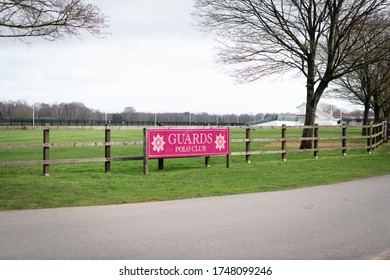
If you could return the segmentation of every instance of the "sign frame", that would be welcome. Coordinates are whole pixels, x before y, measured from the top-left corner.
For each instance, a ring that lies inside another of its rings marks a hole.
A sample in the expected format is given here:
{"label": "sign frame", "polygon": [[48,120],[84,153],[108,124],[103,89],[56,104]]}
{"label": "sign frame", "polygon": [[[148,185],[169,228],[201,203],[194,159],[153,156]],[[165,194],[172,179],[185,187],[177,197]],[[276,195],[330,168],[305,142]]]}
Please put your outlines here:
{"label": "sign frame", "polygon": [[205,157],[205,164],[208,168],[210,165],[210,156],[226,156],[227,160],[226,165],[229,169],[231,162],[231,153],[230,149],[231,145],[230,129],[225,127],[221,128],[209,127],[211,128],[144,128],[144,174],[148,175],[148,159],[158,159],[159,163],[159,170],[162,170],[164,166],[164,159],[169,158],[203,157]]}

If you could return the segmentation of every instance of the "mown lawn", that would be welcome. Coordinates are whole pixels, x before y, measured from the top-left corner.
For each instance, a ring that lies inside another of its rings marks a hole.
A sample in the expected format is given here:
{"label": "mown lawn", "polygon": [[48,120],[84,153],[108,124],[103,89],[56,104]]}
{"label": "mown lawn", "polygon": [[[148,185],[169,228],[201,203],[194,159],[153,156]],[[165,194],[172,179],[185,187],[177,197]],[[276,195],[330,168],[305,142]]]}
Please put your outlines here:
{"label": "mown lawn", "polygon": [[[50,177],[42,176],[42,166],[0,167],[0,210],[80,206],[129,203],[178,199],[256,192],[275,191],[326,184],[388,174],[390,174],[390,146],[385,145],[377,149],[370,155],[363,149],[348,151],[346,157],[341,156],[341,151],[327,152],[320,152],[319,159],[315,160],[312,153],[288,154],[286,163],[282,161],[279,155],[260,155],[251,157],[251,164],[246,164],[244,155],[232,157],[232,167],[227,170],[224,157],[212,157],[210,169],[204,166],[204,158],[165,159],[165,171],[158,171],[156,160],[150,160],[149,175],[144,177],[142,161],[122,162],[113,162],[111,168],[111,174],[104,174],[104,164],[78,164],[50,165]],[[51,131],[51,142],[93,142],[104,141],[104,131]],[[103,147],[72,148],[51,148],[51,159],[63,158],[104,157]],[[42,131],[0,131],[0,143],[42,143]],[[0,150],[0,161],[19,160],[39,160],[42,156],[42,148],[4,149]],[[142,141],[142,130],[119,130],[112,132],[112,141]],[[124,146],[126,147],[112,147],[113,156],[142,156],[142,147]],[[279,137],[279,130],[266,131],[255,130],[252,137]],[[233,130],[231,138],[245,138],[245,130]],[[256,143],[256,149],[274,149],[270,143]],[[236,143],[233,149],[237,151],[243,151],[246,144]]]}

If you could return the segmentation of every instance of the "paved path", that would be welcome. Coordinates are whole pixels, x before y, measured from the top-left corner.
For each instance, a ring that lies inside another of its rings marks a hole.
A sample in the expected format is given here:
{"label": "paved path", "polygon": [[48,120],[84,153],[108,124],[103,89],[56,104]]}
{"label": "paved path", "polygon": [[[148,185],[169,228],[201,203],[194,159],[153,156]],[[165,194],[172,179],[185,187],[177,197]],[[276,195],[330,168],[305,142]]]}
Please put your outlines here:
{"label": "paved path", "polygon": [[113,206],[88,207],[0,212],[0,259],[371,259],[387,253],[390,248],[390,175],[359,181],[287,191],[217,197]]}

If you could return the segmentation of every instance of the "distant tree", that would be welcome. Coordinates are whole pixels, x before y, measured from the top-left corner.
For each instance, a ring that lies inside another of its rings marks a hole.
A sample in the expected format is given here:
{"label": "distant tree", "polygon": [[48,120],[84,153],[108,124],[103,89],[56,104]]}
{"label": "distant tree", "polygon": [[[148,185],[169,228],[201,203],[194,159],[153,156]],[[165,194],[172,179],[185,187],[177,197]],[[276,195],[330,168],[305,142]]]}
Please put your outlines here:
{"label": "distant tree", "polygon": [[113,114],[111,120],[113,123],[121,123],[123,120],[123,116],[120,114]]}
{"label": "distant tree", "polygon": [[81,31],[84,30],[94,35],[98,36],[102,35],[102,30],[108,26],[107,19],[96,5],[90,4],[83,0],[43,0],[39,1],[33,0],[4,0],[0,2],[0,37],[5,38],[17,38],[21,39],[31,37],[41,37],[50,40],[55,40],[67,36],[79,36]]}
{"label": "distant tree", "polygon": [[225,123],[230,123],[228,124],[236,123],[237,121],[237,116],[233,114],[225,114],[224,116],[223,114],[223,119]]}
{"label": "distant tree", "polygon": [[250,123],[254,121],[254,117],[253,115],[245,114],[241,114],[239,117],[239,121],[242,123]]}
{"label": "distant tree", "polygon": [[265,113],[264,120],[265,121],[272,121],[277,120],[278,116],[278,114],[274,113],[267,113],[266,115]]}
{"label": "distant tree", "polygon": [[[237,66],[233,73],[241,82],[250,82],[271,74],[282,73],[292,70],[297,71],[306,78],[306,112],[305,125],[314,125],[316,108],[325,90],[331,82],[368,64],[379,59],[376,50],[382,46],[384,42],[377,39],[383,31],[389,28],[389,24],[377,25],[369,35],[373,42],[368,49],[361,43],[363,37],[368,35],[360,31],[368,20],[388,14],[390,2],[386,0],[309,0],[305,1],[287,0],[277,0],[273,1],[261,0],[228,0],[224,1],[206,0],[195,0],[196,11],[194,14],[203,30],[213,33],[221,43],[219,54],[219,60],[223,63]],[[313,142],[307,140],[301,142],[301,148],[311,148]],[[312,129],[304,129],[302,137],[312,137]]]}
{"label": "distant tree", "polygon": [[34,107],[35,113],[35,117],[38,118],[46,118],[44,119],[52,118],[51,106],[49,104],[43,103],[37,103],[33,105]]}
{"label": "distant tree", "polygon": [[130,107],[128,107],[124,108],[123,112],[120,114],[123,116],[123,120],[129,121],[134,120],[136,115],[136,111],[134,107],[132,106]]}

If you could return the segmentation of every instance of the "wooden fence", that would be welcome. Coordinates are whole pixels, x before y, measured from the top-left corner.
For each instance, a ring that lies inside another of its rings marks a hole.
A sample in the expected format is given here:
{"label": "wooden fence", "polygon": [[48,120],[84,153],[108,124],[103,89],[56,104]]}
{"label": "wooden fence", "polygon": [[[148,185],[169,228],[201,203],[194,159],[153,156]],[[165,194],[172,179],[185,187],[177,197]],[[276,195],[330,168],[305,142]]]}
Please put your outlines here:
{"label": "wooden fence", "polygon": [[[0,148],[7,148],[11,149],[16,148],[35,148],[39,147],[43,148],[43,160],[25,161],[16,161],[0,162],[0,166],[14,166],[43,165],[43,176],[49,176],[49,165],[66,164],[73,163],[71,164],[84,163],[105,163],[105,172],[110,174],[111,168],[111,162],[118,161],[122,161],[143,160],[144,156],[128,157],[111,157],[111,146],[120,146],[143,145],[143,141],[117,142],[111,142],[111,129],[106,126],[104,130],[105,142],[83,142],[61,143],[50,143],[50,131],[53,130],[83,129],[94,130],[101,130],[101,127],[46,127],[22,127],[19,129],[33,129],[38,130],[42,129],[43,133],[43,144],[0,144]],[[56,147],[104,147],[105,158],[66,159],[54,160],[50,160],[50,149]],[[15,127],[7,127],[7,129],[15,129]],[[0,127],[0,130],[5,128]]]}
{"label": "wooden fence", "polygon": [[[346,156],[347,150],[358,149],[366,149],[369,155],[376,148],[388,139],[388,123],[385,122],[376,124],[364,126],[314,126],[288,127],[284,125],[281,127],[271,127],[280,130],[280,137],[268,138],[255,138],[251,137],[251,132],[255,129],[252,127],[244,127],[245,138],[237,139],[231,139],[231,143],[245,143],[245,151],[232,151],[230,156],[245,156],[246,163],[251,163],[251,155],[280,154],[283,161],[287,160],[287,154],[294,153],[313,153],[313,157],[317,159],[321,151],[335,151],[340,150],[342,155]],[[7,149],[30,148],[43,148],[43,159],[30,161],[12,161],[0,162],[0,167],[15,166],[42,165],[44,177],[49,175],[49,166],[57,164],[100,163],[104,163],[106,173],[111,173],[111,162],[124,161],[144,160],[145,154],[139,156],[127,157],[111,157],[111,146],[141,146],[145,147],[145,141],[111,142],[111,129],[116,129],[113,127],[20,127],[0,127],[0,130],[13,129],[31,129],[43,131],[43,144],[0,144],[0,148]],[[84,142],[62,143],[50,143],[50,131],[55,130],[67,130],[69,129],[78,129],[100,130],[104,131],[105,142]],[[66,159],[50,160],[50,149],[56,147],[103,147],[105,158],[100,158]],[[313,137],[289,137],[289,130],[298,128],[302,129],[306,128],[313,130]],[[275,142],[280,143],[280,148],[273,150],[254,150],[252,144],[258,143]],[[325,128],[337,128],[341,130],[341,136],[323,137],[319,137],[320,131]],[[312,149],[288,148],[289,143],[300,141],[307,140],[312,141]],[[365,136],[358,135],[348,136],[348,129],[366,128],[368,132]],[[340,142],[339,147],[320,147],[320,143],[325,141]],[[347,141],[359,139],[365,141],[364,145],[352,146],[347,145]],[[119,127],[118,129],[124,129]]]}
{"label": "wooden fence", "polygon": [[[383,123],[361,126],[348,126],[344,125],[340,126],[317,126],[319,125],[311,126],[290,126],[282,125],[282,127],[277,127],[277,129],[281,129],[281,138],[251,138],[251,128],[246,128],[246,139],[232,139],[231,143],[246,143],[246,147],[245,152],[232,152],[231,155],[234,156],[245,155],[247,163],[250,163],[250,159],[251,155],[272,154],[281,154],[284,161],[287,159],[287,153],[308,153],[312,152],[315,158],[318,159],[319,151],[334,151],[341,150],[343,156],[346,156],[346,151],[354,149],[367,149],[368,154],[371,154],[373,150],[382,144],[385,140],[386,134],[385,134],[387,123],[383,121]],[[280,142],[281,150],[273,150],[251,151],[251,143],[255,143],[257,142]],[[287,129],[295,129],[293,128],[312,129],[313,131],[313,137],[288,137]],[[312,149],[287,149],[287,142],[306,140],[312,141]],[[319,130],[325,128],[341,128],[341,136],[333,137],[319,137]],[[347,128],[363,128],[367,129],[367,135],[353,136],[347,136]],[[320,141],[341,141],[341,147],[319,148]],[[359,139],[367,139],[367,144],[353,147],[347,147],[347,140],[356,140]]]}

